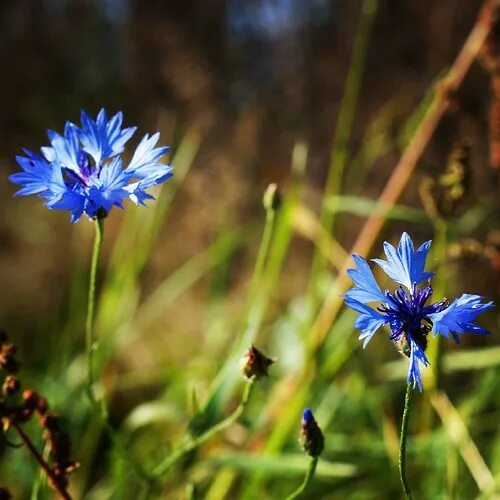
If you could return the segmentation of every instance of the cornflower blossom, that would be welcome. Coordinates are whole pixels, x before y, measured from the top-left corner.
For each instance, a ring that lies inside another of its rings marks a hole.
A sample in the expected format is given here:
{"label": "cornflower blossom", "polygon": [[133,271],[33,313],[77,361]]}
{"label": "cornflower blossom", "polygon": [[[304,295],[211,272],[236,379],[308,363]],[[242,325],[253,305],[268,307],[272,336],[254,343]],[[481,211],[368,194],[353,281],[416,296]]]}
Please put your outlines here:
{"label": "cornflower blossom", "polygon": [[81,117],[81,128],[70,122],[66,123],[63,136],[53,131],[47,131],[51,146],[41,147],[42,157],[24,148],[25,156],[17,156],[16,160],[23,170],[8,177],[12,182],[22,187],[14,195],[37,195],[44,199],[47,208],[67,210],[71,212],[71,223],[77,222],[84,213],[91,219],[105,217],[114,205],[123,208],[123,200],[127,198],[137,205],[154,198],[146,190],[165,181],[172,176],[172,167],[159,163],[159,159],[169,151],[169,147],[155,147],[159,138],[159,132],[151,136],[147,134],[142,138],[126,168],[123,168],[124,161],[121,155],[125,149],[125,145],[135,132],[137,127],[122,128],[123,114],[120,112],[108,119],[105,110],[101,109],[95,120],[82,110]]}
{"label": "cornflower blossom", "polygon": [[[373,259],[391,279],[400,285],[395,291],[382,291],[376,281],[367,261],[358,255],[353,255],[354,263],[358,267],[347,271],[355,285],[343,295],[346,305],[359,313],[355,325],[361,332],[359,339],[363,341],[364,349],[377,330],[387,324],[391,332],[389,338],[396,342],[403,354],[409,358],[408,380],[422,392],[422,382],[419,363],[428,367],[429,362],[425,354],[429,332],[435,336],[439,334],[447,338],[451,336],[457,344],[460,335],[467,332],[481,335],[491,333],[475,323],[476,316],[494,306],[493,302],[482,303],[483,297],[471,294],[464,294],[450,303],[445,299],[431,304],[427,304],[433,292],[430,278],[435,274],[424,271],[427,256],[431,245],[431,241],[424,243],[415,251],[412,240],[407,233],[403,233],[397,249],[385,241],[384,248],[387,260]],[[369,307],[367,303],[379,303],[376,308]]]}

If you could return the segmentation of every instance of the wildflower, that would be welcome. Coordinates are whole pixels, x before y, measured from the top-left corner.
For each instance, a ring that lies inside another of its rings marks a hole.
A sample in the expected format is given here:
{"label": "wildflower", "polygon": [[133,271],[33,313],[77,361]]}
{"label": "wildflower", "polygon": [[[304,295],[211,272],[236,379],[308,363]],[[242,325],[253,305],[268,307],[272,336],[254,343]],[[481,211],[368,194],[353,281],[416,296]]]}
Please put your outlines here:
{"label": "wildflower", "polygon": [[[468,332],[478,334],[489,334],[489,332],[475,323],[476,316],[493,307],[493,302],[483,303],[483,296],[464,294],[450,303],[446,299],[432,304],[426,304],[434,292],[429,281],[433,274],[424,271],[426,259],[431,245],[431,241],[424,243],[415,251],[412,240],[407,233],[403,233],[397,249],[385,241],[384,248],[387,260],[372,259],[391,278],[400,285],[394,292],[381,291],[366,260],[357,255],[352,255],[357,268],[347,271],[354,283],[354,287],[347,291],[344,297],[346,305],[359,313],[355,325],[361,332],[359,337],[365,347],[378,329],[384,325],[388,325],[391,333],[389,338],[396,342],[403,354],[409,358],[408,380],[422,392],[422,384],[419,363],[428,367],[429,362],[425,355],[429,333],[446,337],[451,336],[459,344],[459,334]],[[373,302],[380,304],[375,309],[365,304]]]}
{"label": "wildflower", "polygon": [[311,409],[306,408],[303,413],[300,436],[300,442],[305,452],[312,457],[316,457],[320,456],[324,448],[324,436],[313,415]]}
{"label": "wildflower", "polygon": [[249,379],[257,380],[268,375],[268,369],[276,360],[272,358],[269,358],[260,351],[252,344],[241,359],[240,364],[241,369],[245,377]]}
{"label": "wildflower", "polygon": [[121,155],[124,151],[126,142],[134,135],[136,127],[122,128],[123,115],[120,111],[108,120],[105,110],[101,109],[95,120],[82,110],[81,117],[81,128],[70,122],[66,123],[63,136],[49,129],[48,135],[51,146],[41,148],[42,156],[24,149],[25,156],[17,156],[16,159],[23,171],[9,176],[12,182],[22,187],[15,195],[29,195],[36,194],[45,200],[45,205],[51,209],[61,209],[71,211],[71,223],[77,222],[84,213],[90,218],[104,218],[114,205],[123,208],[123,199],[128,198],[136,204],[143,204],[148,199],[154,198],[145,190],[167,180],[172,174],[172,167],[159,163],[159,159],[168,152],[169,147],[155,147],[159,138],[159,132],[150,137],[147,133],[137,147],[128,166],[124,169]]}

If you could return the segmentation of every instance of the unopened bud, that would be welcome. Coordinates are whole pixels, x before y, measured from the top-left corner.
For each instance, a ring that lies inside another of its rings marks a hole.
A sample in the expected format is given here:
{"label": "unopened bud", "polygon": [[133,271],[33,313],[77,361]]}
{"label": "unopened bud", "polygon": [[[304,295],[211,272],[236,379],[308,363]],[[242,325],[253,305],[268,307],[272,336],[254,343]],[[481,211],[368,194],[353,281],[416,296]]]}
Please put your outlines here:
{"label": "unopened bud", "polygon": [[299,440],[305,452],[312,457],[316,457],[320,456],[324,448],[324,437],[322,432],[313,416],[312,411],[308,408],[306,408],[303,413],[301,425],[300,439]]}
{"label": "unopened bud", "polygon": [[275,211],[279,209],[282,203],[282,198],[281,193],[277,184],[271,183],[267,188],[264,194],[263,201],[264,208],[267,210],[271,209]]}
{"label": "unopened bud", "polygon": [[258,380],[263,377],[268,375],[268,369],[275,361],[275,359],[269,358],[256,348],[255,346],[251,345],[241,360],[240,366],[243,373],[246,378],[251,379]]}

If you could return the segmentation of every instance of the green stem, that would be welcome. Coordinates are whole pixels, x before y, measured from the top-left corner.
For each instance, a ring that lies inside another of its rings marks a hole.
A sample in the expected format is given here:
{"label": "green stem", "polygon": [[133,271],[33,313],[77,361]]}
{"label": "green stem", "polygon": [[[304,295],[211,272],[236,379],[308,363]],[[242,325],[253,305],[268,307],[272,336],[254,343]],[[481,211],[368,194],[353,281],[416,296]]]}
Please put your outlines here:
{"label": "green stem", "polygon": [[115,450],[132,468],[136,474],[146,482],[150,482],[151,479],[139,464],[138,464],[129,456],[121,439],[108,421],[108,413],[104,397],[97,398],[94,391],[95,378],[94,353],[97,347],[97,341],[94,335],[93,327],[96,291],[96,285],[98,266],[102,245],[104,229],[104,219],[97,218],[95,221],[95,237],[91,263],[90,274],[86,323],[86,347],[87,369],[87,393],[92,406],[94,410],[98,415],[102,427],[106,430],[112,441]]}
{"label": "green stem", "polygon": [[96,282],[99,258],[101,251],[104,227],[104,220],[98,218],[95,222],[95,237],[91,263],[90,274],[86,323],[86,348],[87,370],[87,393],[92,404],[96,407],[97,401],[94,391],[95,376],[94,371],[94,352],[97,346],[97,342],[94,336],[93,328]]}
{"label": "green stem", "polygon": [[153,477],[159,478],[167,472],[176,462],[201,445],[217,433],[227,428],[235,422],[243,413],[249,401],[254,385],[254,379],[249,379],[246,384],[243,393],[242,398],[238,406],[232,414],[200,435],[188,441],[175,450],[172,454],[166,457],[152,472]]}
{"label": "green stem", "polygon": [[293,493],[288,496],[286,500],[292,500],[297,498],[303,493],[304,493],[314,476],[316,469],[319,457],[312,457],[310,463],[310,464],[303,482]]}
{"label": "green stem", "polygon": [[413,390],[412,383],[408,381],[406,389],[405,401],[403,414],[400,439],[399,462],[400,477],[403,490],[407,498],[411,500],[412,497],[411,492],[406,479],[406,442],[408,427]]}
{"label": "green stem", "polygon": [[269,250],[275,226],[276,214],[276,210],[271,207],[266,212],[266,217],[264,229],[253,274],[251,283],[248,304],[253,305],[262,280],[265,265],[269,252]]}
{"label": "green stem", "polygon": [[268,264],[270,257],[271,244],[276,233],[277,219],[277,211],[272,205],[266,208],[266,218],[257,258],[254,268],[243,322],[236,339],[232,353],[224,363],[216,376],[206,402],[202,411],[207,415],[214,412],[218,405],[225,402],[231,394],[231,390],[234,386],[234,373],[243,350],[254,341],[261,324],[270,291],[275,280],[275,275]]}

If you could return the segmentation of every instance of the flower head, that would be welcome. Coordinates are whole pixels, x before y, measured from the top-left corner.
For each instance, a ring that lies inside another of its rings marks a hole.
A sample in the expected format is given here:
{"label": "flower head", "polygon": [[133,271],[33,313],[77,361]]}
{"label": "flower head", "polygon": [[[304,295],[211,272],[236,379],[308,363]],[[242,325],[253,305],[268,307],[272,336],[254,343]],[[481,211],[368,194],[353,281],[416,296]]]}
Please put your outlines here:
{"label": "flower head", "polygon": [[46,206],[51,209],[62,209],[71,211],[71,223],[77,222],[84,213],[90,218],[101,218],[107,215],[113,206],[123,207],[123,200],[127,198],[136,204],[144,204],[145,200],[154,198],[145,190],[165,181],[172,176],[172,167],[159,163],[159,159],[168,152],[169,147],[155,147],[159,138],[159,132],[150,137],[147,133],[137,147],[128,166],[124,168],[124,162],[121,156],[125,149],[125,145],[135,132],[136,127],[122,128],[123,114],[120,112],[108,119],[105,110],[101,109],[95,120],[82,110],[81,117],[81,128],[70,122],[66,123],[63,136],[53,131],[47,131],[51,146],[41,148],[42,156],[27,150],[15,158],[23,171],[9,176],[12,182],[21,186],[16,195],[27,195],[36,194],[45,199]]}
{"label": "flower head", "polygon": [[260,351],[252,344],[245,353],[240,361],[240,365],[243,375],[248,379],[258,380],[264,377],[268,376],[268,368],[277,360],[273,358],[268,357]]}
{"label": "flower head", "polygon": [[324,448],[324,436],[313,415],[311,409],[306,408],[303,413],[301,424],[300,438],[299,440],[305,452],[312,457],[316,457],[320,456]]}
{"label": "flower head", "polygon": [[[390,330],[390,339],[396,342],[403,354],[409,358],[408,380],[423,390],[419,363],[427,367],[429,363],[425,355],[429,333],[451,336],[458,343],[460,334],[465,333],[488,334],[489,332],[475,323],[476,316],[493,307],[493,302],[483,303],[483,296],[464,294],[450,304],[446,299],[428,304],[433,292],[430,281],[434,273],[424,272],[426,259],[431,245],[431,241],[424,243],[415,251],[411,238],[404,232],[397,249],[385,241],[384,248],[387,260],[373,259],[399,286],[395,291],[381,291],[366,260],[357,255],[352,255],[357,268],[347,270],[355,285],[344,296],[346,305],[359,313],[355,325],[361,332],[360,337],[364,348],[378,329],[387,324]],[[369,307],[367,303],[379,303],[376,308]]]}

